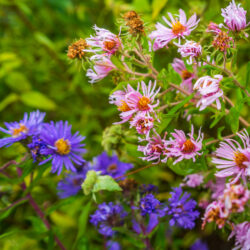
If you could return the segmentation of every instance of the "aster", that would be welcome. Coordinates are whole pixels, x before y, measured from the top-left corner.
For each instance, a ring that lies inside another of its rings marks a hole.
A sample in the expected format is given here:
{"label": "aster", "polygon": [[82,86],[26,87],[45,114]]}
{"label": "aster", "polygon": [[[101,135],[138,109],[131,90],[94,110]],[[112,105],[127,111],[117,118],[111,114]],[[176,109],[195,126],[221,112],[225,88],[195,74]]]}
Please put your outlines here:
{"label": "aster", "polygon": [[23,119],[18,122],[5,122],[6,129],[1,127],[0,126],[0,131],[7,134],[8,135],[10,135],[10,137],[5,137],[7,138],[0,139],[0,148],[6,146],[11,146],[13,143],[25,140],[26,139],[31,136],[34,136],[39,134],[41,129],[43,125],[43,121],[45,116],[45,113],[43,113],[38,110],[36,111],[29,113],[31,114],[25,113]]}
{"label": "aster", "polygon": [[40,138],[47,144],[47,149],[42,150],[42,154],[50,156],[45,160],[41,162],[40,161],[40,165],[45,163],[51,160],[52,162],[52,168],[51,172],[60,174],[64,165],[67,170],[73,171],[71,172],[76,172],[76,168],[75,168],[74,164],[80,165],[86,161],[82,158],[81,154],[85,152],[85,149],[83,149],[84,144],[80,143],[86,138],[81,136],[78,131],[72,135],[71,130],[71,126],[66,122],[60,121],[56,123],[52,122],[45,124],[41,132]]}
{"label": "aster", "polygon": [[210,22],[207,28],[206,32],[211,32],[215,34],[218,34],[222,31],[221,30],[218,25],[219,24],[213,23],[215,22]]}
{"label": "aster", "polygon": [[235,250],[239,250],[237,249],[245,250],[249,250],[250,248],[250,222],[246,221],[244,222],[233,226],[233,230],[229,237],[229,239],[235,236],[235,247],[232,249]]}
{"label": "aster", "polygon": [[184,183],[181,185],[183,186],[193,187],[192,188],[202,185],[200,184],[203,183],[203,179],[204,179],[203,175],[199,174],[190,174],[192,175],[188,175],[183,179]]}
{"label": "aster", "polygon": [[[109,56],[113,54],[117,51],[122,47],[122,44],[120,38],[116,35],[112,33],[108,30],[101,28],[100,28],[95,25],[94,28],[96,35],[86,39],[87,42],[89,46],[93,47],[92,48],[85,51],[96,53],[94,54],[99,54],[97,53],[102,52],[106,53],[103,55]],[[104,54],[100,55],[101,56]]]}
{"label": "aster", "polygon": [[233,139],[226,139],[220,143],[220,147],[215,151],[216,157],[212,158],[212,163],[216,164],[217,169],[220,170],[216,174],[217,177],[227,177],[232,176],[231,183],[236,183],[241,177],[245,183],[247,182],[246,178],[249,173],[248,173],[250,166],[250,139],[248,134],[246,130],[242,132],[237,134],[240,138],[242,142],[243,146],[240,143]]}
{"label": "aster", "polygon": [[175,58],[172,64],[173,69],[181,76],[182,80],[182,82],[180,86],[189,92],[192,93],[193,91],[192,79],[196,78],[195,77],[195,75],[187,70],[187,69],[184,63],[181,59]]}
{"label": "aster", "polygon": [[199,94],[201,95],[201,99],[198,101],[196,106],[199,107],[200,105],[200,111],[204,109],[215,101],[217,105],[217,109],[221,109],[221,105],[219,99],[219,98],[223,96],[223,92],[220,88],[219,84],[223,77],[222,75],[215,75],[214,78],[213,78],[209,76],[205,76],[198,79],[193,88],[194,90],[197,89]]}
{"label": "aster", "polygon": [[121,250],[120,244],[119,243],[112,240],[108,240],[110,241],[107,241],[106,246],[108,250]]}
{"label": "aster", "polygon": [[218,201],[214,201],[207,206],[203,219],[202,229],[204,229],[205,226],[207,222],[215,222],[220,229],[224,226],[229,216],[229,211],[225,208],[225,204],[223,201],[219,200]]}
{"label": "aster", "polygon": [[104,78],[113,70],[117,68],[116,67],[111,61],[108,57],[103,56],[99,58],[97,58],[97,57],[93,59],[94,64],[93,69],[88,69],[86,75],[86,76],[90,78],[89,82],[92,83],[96,82],[103,79]]}
{"label": "aster", "polygon": [[176,225],[181,228],[190,229],[194,228],[195,224],[195,220],[199,217],[199,213],[195,208],[197,203],[193,199],[189,199],[191,195],[186,192],[183,193],[182,189],[183,188],[179,187],[177,188],[173,188],[173,192],[170,192],[171,196],[168,201],[168,205],[166,210],[167,214],[171,217],[169,221],[170,226],[172,226]]}
{"label": "aster", "polygon": [[196,19],[196,14],[195,14],[187,21],[186,15],[184,11],[181,9],[179,11],[179,15],[176,15],[176,19],[175,20],[171,13],[167,13],[169,17],[171,21],[172,22],[168,21],[164,16],[163,19],[169,27],[167,27],[158,22],[156,25],[156,30],[152,32],[149,36],[151,40],[154,40],[153,49],[156,50],[167,46],[168,43],[172,40],[176,38],[178,38],[180,44],[180,39],[190,35],[191,31],[195,29],[200,21]]}
{"label": "aster", "polygon": [[133,127],[135,127],[138,133],[139,134],[143,134],[148,136],[149,134],[149,133],[154,126],[154,119],[149,115],[144,115],[140,113],[139,112],[130,122],[130,128]]}
{"label": "aster", "polygon": [[159,200],[155,198],[156,197],[152,194],[146,194],[145,196],[140,199],[140,203],[139,206],[141,213],[142,216],[144,216],[148,214],[157,213],[161,213],[160,208],[161,204]]}
{"label": "aster", "polygon": [[154,164],[158,164],[161,160],[162,155],[163,156],[168,157],[166,156],[167,150],[165,149],[166,145],[166,141],[165,138],[161,138],[161,136],[155,131],[154,130],[154,135],[150,137],[144,138],[146,139],[140,139],[139,137],[139,141],[145,141],[147,144],[145,146],[139,145],[137,150],[143,152],[144,155],[145,156],[140,158],[146,161],[154,161]]}
{"label": "aster", "polygon": [[225,209],[229,211],[234,213],[237,212],[243,212],[245,204],[248,202],[250,195],[250,193],[248,189],[247,189],[242,185],[241,184],[237,185],[233,185],[227,184],[227,186],[223,194],[220,198],[221,201],[225,203]]}
{"label": "aster", "polygon": [[222,13],[221,15],[224,17],[224,22],[227,26],[229,30],[234,31],[239,31],[244,29],[248,25],[246,22],[246,15],[247,11],[244,10],[240,5],[239,3],[237,6],[234,0],[224,9],[221,9]]}
{"label": "aster", "polygon": [[47,148],[47,144],[42,140],[41,140],[39,136],[36,135],[32,137],[32,141],[28,144],[27,145],[28,149],[29,148],[31,154],[34,161],[35,163],[37,160],[37,158],[39,158],[43,156],[42,151]]}
{"label": "aster", "polygon": [[178,51],[181,55],[183,57],[189,57],[189,61],[188,59],[187,61],[188,64],[192,64],[195,59],[200,56],[202,52],[202,48],[200,44],[193,41],[186,41],[186,43],[182,45],[175,44],[178,46]]}
{"label": "aster", "polygon": [[142,184],[141,186],[140,184],[139,190],[141,195],[143,195],[153,193],[158,193],[158,187],[152,184],[149,184],[145,185],[147,184]]}
{"label": "aster", "polygon": [[[96,171],[101,171],[101,174],[104,175],[109,175],[114,178],[116,178],[122,176],[129,170],[134,167],[133,166],[132,164],[119,161],[119,159],[117,155],[107,156],[109,155],[105,152],[104,152],[101,154],[95,158],[94,157],[93,163],[91,167]],[[120,178],[123,179],[125,178]]]}
{"label": "aster", "polygon": [[127,215],[127,214],[121,205],[110,202],[108,204],[104,202],[104,203],[100,204],[94,214],[90,215],[90,222],[97,228],[98,228],[99,233],[103,235],[108,237],[112,237],[115,233],[115,232],[112,227],[117,227],[122,225],[124,219]]}
{"label": "aster", "polygon": [[190,250],[209,250],[207,244],[203,242],[199,239],[191,246]]}
{"label": "aster", "polygon": [[58,194],[58,195],[61,199],[76,195],[81,189],[81,185],[84,181],[86,177],[86,174],[88,170],[88,168],[89,167],[85,166],[83,168],[79,170],[75,173],[71,173],[66,175],[65,178],[60,181],[57,186]]}
{"label": "aster", "polygon": [[191,129],[191,133],[188,134],[189,138],[186,137],[185,133],[181,130],[179,130],[175,129],[175,132],[170,134],[174,137],[169,139],[166,143],[166,148],[167,153],[166,153],[168,157],[173,157],[177,158],[174,162],[174,164],[185,159],[191,159],[195,162],[196,158],[195,160],[196,155],[200,155],[203,154],[198,152],[202,149],[203,132],[202,134],[200,128],[199,133],[197,139],[194,138],[194,130],[192,125]]}
{"label": "aster", "polygon": [[151,113],[155,114],[154,108],[158,106],[159,104],[159,100],[157,100],[155,104],[155,98],[158,93],[159,93],[160,89],[159,87],[156,91],[156,80],[153,85],[151,81],[149,81],[148,87],[143,81],[140,83],[138,83],[137,90],[132,90],[125,94],[124,102],[128,108],[121,112],[120,116],[122,120],[120,123],[123,123],[130,120],[134,115],[138,114],[146,116],[150,116]]}

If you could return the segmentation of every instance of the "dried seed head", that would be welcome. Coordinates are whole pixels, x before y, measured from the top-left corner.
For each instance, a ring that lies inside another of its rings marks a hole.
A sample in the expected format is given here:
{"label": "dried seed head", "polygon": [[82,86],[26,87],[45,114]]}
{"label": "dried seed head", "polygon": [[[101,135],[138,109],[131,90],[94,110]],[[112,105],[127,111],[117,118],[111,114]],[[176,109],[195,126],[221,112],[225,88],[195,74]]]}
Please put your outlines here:
{"label": "dried seed head", "polygon": [[138,186],[138,183],[133,179],[126,179],[119,182],[120,187],[124,190],[122,191],[128,193],[130,192],[133,192],[134,193]]}
{"label": "dried seed head", "polygon": [[127,21],[131,20],[135,18],[139,18],[138,14],[134,11],[128,11],[130,12],[126,12],[123,17],[126,21]]}
{"label": "dried seed head", "polygon": [[82,51],[88,47],[88,46],[87,42],[83,39],[81,39],[72,44],[68,47],[68,52],[67,54],[68,58],[73,59],[77,58],[78,59],[82,59],[86,52]]}

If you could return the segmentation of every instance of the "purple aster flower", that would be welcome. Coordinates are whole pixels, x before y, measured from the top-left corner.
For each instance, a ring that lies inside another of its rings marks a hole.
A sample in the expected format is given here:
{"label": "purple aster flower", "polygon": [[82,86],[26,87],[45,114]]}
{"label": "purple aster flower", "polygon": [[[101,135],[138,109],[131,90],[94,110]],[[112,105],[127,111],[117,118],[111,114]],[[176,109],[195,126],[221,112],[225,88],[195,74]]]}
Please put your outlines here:
{"label": "purple aster flower", "polygon": [[27,145],[30,150],[32,156],[35,163],[37,160],[37,158],[42,156],[42,151],[47,148],[47,144],[38,137],[40,136],[33,136],[32,138],[32,142],[28,144]]}
{"label": "purple aster flower", "polygon": [[247,26],[246,19],[246,15],[247,11],[245,11],[242,7],[241,8],[239,3],[237,6],[234,0],[224,9],[221,9],[222,13],[221,15],[224,17],[224,21],[228,28],[233,31],[239,31],[243,29]]}
{"label": "purple aster flower", "polygon": [[231,176],[235,177],[231,181],[231,183],[235,183],[239,180],[240,176],[246,184],[247,182],[247,175],[249,178],[250,172],[250,139],[248,134],[246,130],[241,133],[236,133],[240,138],[242,142],[243,146],[235,140],[231,139],[226,139],[220,143],[220,147],[215,152],[217,157],[213,157],[212,161],[220,171],[216,172],[216,176],[222,178]]}
{"label": "purple aster flower", "polygon": [[71,172],[76,172],[76,168],[74,167],[73,163],[80,165],[86,161],[82,158],[81,154],[85,152],[85,149],[83,149],[84,144],[80,143],[86,138],[79,135],[79,132],[76,132],[73,136],[71,133],[71,125],[68,125],[68,122],[60,121],[56,123],[52,122],[49,124],[44,124],[40,137],[47,145],[47,148],[42,150],[41,153],[45,155],[51,155],[45,160],[41,162],[40,161],[40,165],[52,160],[52,173],[56,173],[60,174],[64,165],[67,170],[73,171]]}
{"label": "purple aster flower", "polygon": [[200,105],[200,111],[204,110],[204,109],[215,101],[217,106],[217,109],[220,110],[221,108],[221,104],[219,98],[223,96],[223,90],[220,89],[220,82],[223,78],[223,76],[221,75],[215,75],[214,78],[207,76],[202,77],[197,80],[193,88],[194,90],[197,89],[199,94],[201,95],[201,99],[198,101],[196,106],[199,107]]}
{"label": "purple aster flower", "polygon": [[189,57],[189,61],[188,59],[187,62],[188,64],[192,64],[194,60],[195,63],[195,58],[199,57],[200,56],[202,52],[202,48],[200,44],[193,41],[186,41],[186,43],[182,45],[176,44],[179,48],[178,47],[178,52],[180,53],[182,57]]}
{"label": "purple aster flower", "polygon": [[90,221],[96,228],[98,228],[99,233],[103,235],[108,237],[112,237],[115,233],[115,232],[112,227],[118,227],[123,225],[123,220],[127,215],[122,206],[117,204],[112,204],[114,203],[110,202],[108,204],[104,202],[104,203],[100,204],[94,214],[90,215],[91,218]]}
{"label": "purple aster flower", "polygon": [[[95,158],[94,158],[92,166],[95,171],[101,171],[101,174],[104,175],[109,175],[114,178],[116,178],[122,176],[129,170],[134,167],[133,166],[132,164],[119,161],[119,160],[118,156],[114,155],[110,157],[106,152],[103,152],[103,153]],[[125,178],[120,178],[120,180],[121,180]]]}
{"label": "purple aster flower", "polygon": [[192,188],[202,185],[200,184],[203,183],[203,179],[204,179],[203,175],[199,174],[190,174],[192,175],[187,175],[183,180],[184,183],[180,185],[183,186],[193,187]]}
{"label": "purple aster flower", "polygon": [[112,240],[108,240],[110,241],[107,241],[106,246],[108,250],[121,250],[120,244],[119,243]]}
{"label": "purple aster flower", "polygon": [[84,182],[88,168],[87,166],[84,166],[81,170],[75,173],[67,174],[64,179],[59,182],[57,186],[58,194],[58,195],[61,199],[76,195],[81,189],[81,184]]}
{"label": "purple aster flower", "polygon": [[209,249],[206,243],[203,242],[199,239],[191,246],[190,250],[209,250]]}
{"label": "purple aster flower", "polygon": [[195,224],[195,218],[196,220],[199,216],[199,212],[195,209],[197,203],[193,199],[189,199],[190,195],[186,191],[183,195],[182,192],[182,188],[178,187],[180,188],[173,188],[173,192],[169,193],[173,196],[168,200],[169,204],[166,210],[168,215],[170,215],[171,218],[169,222],[170,226],[172,226],[176,225],[179,227],[185,228],[186,229],[190,229],[194,228]]}
{"label": "purple aster flower", "polygon": [[8,123],[6,122],[4,123],[7,129],[0,127],[0,131],[1,131],[11,136],[9,137],[1,139],[0,140],[0,148],[6,146],[11,146],[13,143],[24,140],[29,136],[38,135],[42,127],[43,122],[45,115],[45,113],[41,113],[39,110],[32,112],[28,115],[29,114],[25,113],[23,119],[18,122],[12,122]]}
{"label": "purple aster flower", "polygon": [[[203,154],[198,152],[202,149],[203,132],[202,134],[200,128],[199,132],[198,137],[195,141],[194,134],[194,129],[192,124],[191,129],[191,133],[188,134],[189,138],[188,139],[183,131],[175,129],[175,132],[170,134],[175,138],[169,138],[171,139],[165,142],[167,146],[166,146],[165,150],[167,151],[166,155],[169,157],[175,157],[177,158],[174,162],[173,164],[177,164],[176,163],[181,161],[184,159],[193,159],[194,163],[196,161],[195,157],[197,156],[195,155],[199,155]],[[166,162],[167,158],[163,160]]]}
{"label": "purple aster flower", "polygon": [[152,194],[148,194],[141,198],[139,207],[141,212],[141,215],[144,216],[148,214],[154,213],[158,213],[159,209],[161,204],[159,200],[155,198],[156,197]]}
{"label": "purple aster flower", "polygon": [[249,250],[250,248],[250,222],[248,221],[246,221],[242,223],[234,226],[233,229],[232,233],[230,234],[229,239],[234,236],[235,236],[235,248],[232,249],[236,250],[238,249],[245,250]]}
{"label": "purple aster flower", "polygon": [[168,21],[164,16],[163,19],[169,27],[167,27],[158,22],[156,25],[156,30],[152,32],[149,36],[151,40],[154,40],[153,49],[156,50],[167,46],[168,43],[172,40],[176,38],[178,38],[180,44],[180,39],[185,37],[186,36],[190,35],[191,31],[195,29],[200,21],[196,19],[196,14],[195,14],[187,21],[186,15],[184,11],[181,9],[179,11],[179,15],[175,15],[178,17],[174,18],[171,13],[167,13],[169,17],[171,21],[172,22]]}

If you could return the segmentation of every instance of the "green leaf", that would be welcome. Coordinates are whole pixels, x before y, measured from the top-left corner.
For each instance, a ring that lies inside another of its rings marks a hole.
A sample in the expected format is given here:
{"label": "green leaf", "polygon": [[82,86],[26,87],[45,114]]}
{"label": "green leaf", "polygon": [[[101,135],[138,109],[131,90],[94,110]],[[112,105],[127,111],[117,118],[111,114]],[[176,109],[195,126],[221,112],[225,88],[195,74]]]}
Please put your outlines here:
{"label": "green leaf", "polygon": [[22,102],[28,106],[41,109],[49,110],[53,110],[56,108],[56,104],[50,99],[41,93],[39,92],[34,91],[30,91],[22,94],[21,97]]}
{"label": "green leaf", "polygon": [[191,96],[186,97],[183,101],[172,108],[167,114],[167,115],[163,116],[166,118],[164,119],[162,119],[162,121],[159,127],[159,133],[160,133],[167,128],[169,124],[176,115],[177,111],[180,109],[193,98],[194,94],[189,95]]}
{"label": "green leaf", "polygon": [[239,125],[239,118],[240,114],[237,108],[236,107],[232,107],[230,110],[229,114],[226,116],[226,120],[228,124],[231,128],[232,132],[235,133],[238,131]]}
{"label": "green leaf", "polygon": [[52,41],[44,34],[40,32],[35,32],[34,35],[35,39],[40,43],[45,46],[53,50],[54,50],[54,45]]}
{"label": "green leaf", "polygon": [[110,57],[112,63],[119,69],[124,69],[124,67],[121,61],[118,57],[113,55],[111,58]]}
{"label": "green leaf", "polygon": [[12,103],[13,103],[19,100],[19,96],[17,94],[13,93],[10,94],[6,97],[0,102],[0,111],[4,110],[6,107]]}
{"label": "green leaf", "polygon": [[85,195],[87,195],[91,193],[95,184],[97,180],[97,178],[98,176],[96,171],[92,170],[91,170],[89,171],[88,171],[85,179],[81,186]]}
{"label": "green leaf", "polygon": [[9,87],[15,91],[19,92],[23,92],[28,91],[31,89],[31,86],[24,74],[23,74],[19,72],[12,72],[7,76],[6,81],[6,83]]}
{"label": "green leaf", "polygon": [[108,175],[103,175],[105,176],[98,176],[98,178],[93,188],[93,192],[97,192],[102,190],[113,191],[122,191],[122,190],[118,184],[112,177]]}
{"label": "green leaf", "polygon": [[162,10],[168,1],[169,0],[153,0],[152,5],[152,10],[153,8],[152,15],[152,19],[156,19],[161,10]]}
{"label": "green leaf", "polygon": [[247,65],[246,79],[246,81],[245,86],[248,87],[249,86],[250,78],[250,62],[248,62]]}

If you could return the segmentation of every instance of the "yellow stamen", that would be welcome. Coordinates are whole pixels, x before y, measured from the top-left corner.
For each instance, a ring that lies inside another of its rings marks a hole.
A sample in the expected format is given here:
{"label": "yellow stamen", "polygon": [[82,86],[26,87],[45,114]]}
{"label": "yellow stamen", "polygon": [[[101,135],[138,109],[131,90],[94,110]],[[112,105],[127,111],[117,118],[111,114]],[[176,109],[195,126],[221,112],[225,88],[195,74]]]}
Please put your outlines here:
{"label": "yellow stamen", "polygon": [[14,138],[20,136],[22,132],[23,133],[27,133],[28,132],[28,128],[24,125],[23,124],[19,124],[19,128],[14,128],[12,131],[12,135]]}
{"label": "yellow stamen", "polygon": [[149,109],[149,108],[148,104],[150,103],[150,99],[147,97],[143,96],[139,99],[138,104],[138,106],[139,110],[144,111]]}
{"label": "yellow stamen", "polygon": [[185,153],[190,153],[194,151],[195,147],[194,143],[189,139],[187,141],[186,139],[186,143],[185,141],[183,145],[184,147],[182,151]]}
{"label": "yellow stamen", "polygon": [[64,140],[63,138],[59,139],[55,142],[55,147],[57,148],[57,152],[61,155],[66,155],[70,153],[71,146],[70,145],[68,140]]}
{"label": "yellow stamen", "polygon": [[122,105],[118,106],[118,110],[122,111],[123,112],[130,111],[131,109],[130,108],[125,101],[122,100]]}
{"label": "yellow stamen", "polygon": [[181,75],[182,79],[187,80],[185,79],[189,79],[192,75],[192,73],[191,73],[185,69],[186,70],[182,70]]}
{"label": "yellow stamen", "polygon": [[182,25],[178,20],[177,22],[173,23],[172,26],[172,32],[175,34],[173,35],[177,35],[186,31],[186,27]]}
{"label": "yellow stamen", "polygon": [[111,50],[116,46],[116,42],[114,41],[104,41],[104,48],[107,50]]}
{"label": "yellow stamen", "polygon": [[247,168],[245,167],[247,166],[242,163],[248,160],[248,159],[243,153],[239,152],[235,152],[234,155],[234,160],[238,167],[243,168]]}

